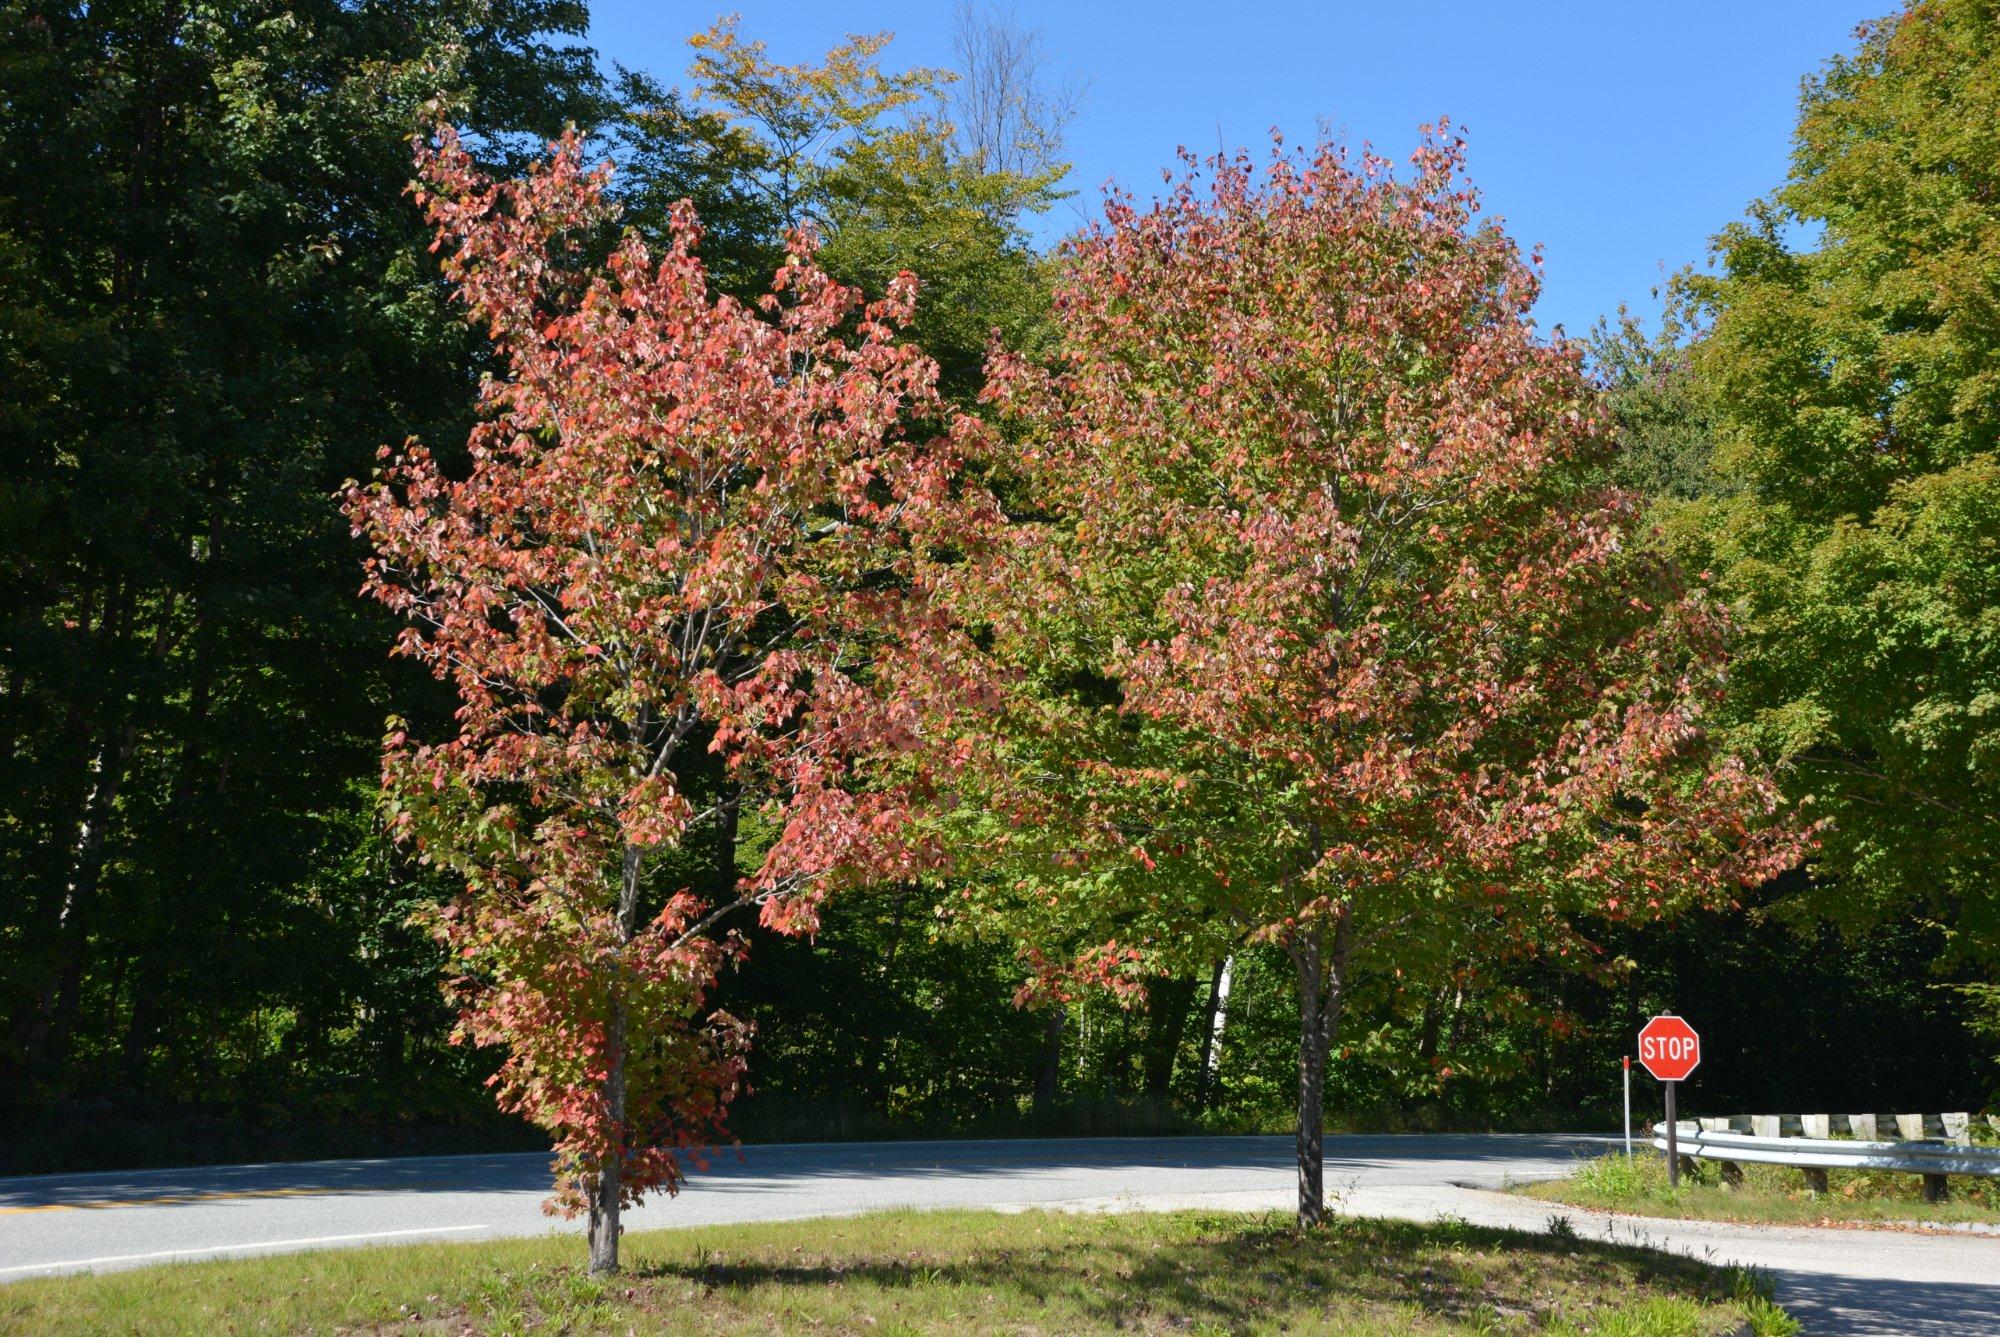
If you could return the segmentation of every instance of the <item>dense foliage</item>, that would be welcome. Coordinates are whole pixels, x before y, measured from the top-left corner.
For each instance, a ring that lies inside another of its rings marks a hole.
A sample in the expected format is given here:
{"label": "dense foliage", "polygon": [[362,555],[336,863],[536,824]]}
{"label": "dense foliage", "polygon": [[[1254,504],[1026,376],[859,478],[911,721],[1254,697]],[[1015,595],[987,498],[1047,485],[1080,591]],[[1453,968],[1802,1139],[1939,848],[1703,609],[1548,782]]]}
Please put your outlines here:
{"label": "dense foliage", "polygon": [[1709,569],[1745,627],[1732,696],[1747,733],[1792,764],[1794,793],[1826,822],[1815,907],[1858,924],[1917,911],[1938,916],[1962,951],[1990,957],[2000,945],[2000,489],[2000,326],[1994,276],[2000,269],[2000,151],[1990,131],[2000,108],[2000,17],[1978,0],[1930,0],[1863,31],[1858,51],[1835,60],[1806,86],[1790,179],[1750,217],[1718,236],[1719,273],[1688,276],[1682,287],[1707,324],[1691,352],[1695,381],[1713,423],[1715,494],[1672,509],[1667,521],[1676,548],[1691,565]]}
{"label": "dense foliage", "polygon": [[465,421],[477,352],[438,292],[421,222],[402,193],[410,174],[405,136],[427,102],[463,117],[499,156],[597,105],[593,62],[574,42],[586,15],[568,0],[92,4],[12,0],[0,9],[0,426],[7,458],[0,513],[16,535],[0,565],[13,596],[0,616],[0,880],[0,1072],[7,1100],[39,1089],[168,1091],[242,1102],[305,1072],[323,1089],[394,1084],[416,1108],[457,1101],[465,1073],[440,1073],[433,955],[402,921],[433,894],[387,857],[374,833],[365,767],[392,694],[420,713],[431,703],[384,666],[381,619],[355,603],[354,552],[329,497],[384,441]]}
{"label": "dense foliage", "polygon": [[1537,282],[1498,227],[1482,226],[1449,128],[1428,135],[1406,170],[1329,145],[1267,163],[1218,157],[1145,211],[1114,200],[1104,223],[1074,241],[1056,300],[1061,336],[1050,368],[1000,358],[989,380],[1026,510],[989,569],[964,580],[966,615],[984,624],[1016,687],[969,768],[978,819],[961,838],[975,859],[998,857],[1001,895],[979,896],[1041,952],[1086,940],[1073,970],[1117,984],[1146,957],[1189,960],[1237,941],[1278,945],[1294,967],[1299,1002],[1300,1223],[1316,1224],[1324,1207],[1319,1143],[1326,1065],[1351,1000],[1483,977],[1482,962],[1544,955],[1586,963],[1596,949],[1584,917],[1620,922],[1729,900],[1790,866],[1801,844],[1776,821],[1777,794],[1744,759],[1715,748],[1705,722],[1721,693],[1721,630],[1708,603],[1630,539],[1632,499],[1595,481],[1611,452],[1573,350],[1536,341],[1525,315]]}
{"label": "dense foliage", "polygon": [[[448,116],[491,174],[515,172],[573,120],[611,147],[620,215],[577,239],[600,255],[625,224],[664,255],[684,196],[703,220],[698,256],[713,291],[753,302],[785,259],[792,224],[819,230],[818,267],[880,301],[902,269],[920,276],[909,340],[938,364],[942,400],[975,411],[990,337],[1041,365],[1059,333],[1048,303],[1061,258],[1037,253],[1026,225],[1062,191],[1064,90],[1033,87],[1047,55],[987,9],[967,9],[953,71],[900,69],[885,34],[853,38],[813,62],[783,63],[732,22],[698,34],[686,76],[600,72],[574,0],[310,0],[306,3],[0,0],[0,505],[12,599],[0,616],[0,1144],[9,1168],[533,1143],[538,1131],[491,1116],[492,1056],[455,1046],[427,921],[461,887],[384,837],[376,797],[383,718],[402,716],[413,739],[448,737],[455,695],[387,656],[394,615],[355,597],[362,558],[334,495],[386,442],[433,441],[441,478],[460,481],[489,347],[453,308],[408,185],[411,134]],[[1446,943],[1427,970],[1350,995],[1325,1079],[1328,1120],[1398,1126],[1604,1122],[1616,1113],[1616,1060],[1637,1016],[1664,1005],[1695,1013],[1712,1045],[1689,1100],[1725,1112],[1852,1100],[1960,1107],[1986,1099],[1994,1041],[1967,1032],[1958,986],[1978,985],[1994,940],[1995,521],[1992,122],[2000,62],[1990,5],[1929,0],[1870,30],[1808,85],[1793,179],[1720,242],[1721,270],[1685,286],[1665,334],[1614,325],[1593,349],[1620,449],[1595,474],[1643,494],[1692,573],[1706,569],[1747,634],[1723,709],[1830,826],[1810,871],[1668,925],[1588,923],[1593,971]],[[1103,956],[1124,996],[1049,979],[1023,1001],[1017,926],[962,913],[964,886],[932,873],[843,888],[807,939],[744,923],[748,961],[721,973],[707,1002],[757,1028],[751,1084],[731,1108],[751,1137],[1181,1127],[1290,1129],[1297,1100],[1298,972],[1282,950],[1220,922],[1186,934],[1164,977]],[[769,848],[756,822],[667,860],[647,890],[724,904]],[[1110,937],[1084,915],[1047,924],[1074,950]],[[1839,1081],[1815,1085],[1796,1059],[1839,1043]],[[990,479],[1014,505],[1024,476],[1003,458]]]}
{"label": "dense foliage", "polygon": [[[622,196],[631,222],[650,235],[662,235],[674,202],[691,198],[704,221],[703,253],[720,289],[753,296],[783,259],[790,230],[809,225],[822,239],[817,261],[837,280],[880,294],[901,271],[919,274],[925,298],[916,309],[908,335],[940,364],[943,392],[962,403],[977,395],[988,340],[997,332],[1014,348],[1037,341],[1047,311],[1044,267],[1021,231],[1023,215],[1044,211],[1057,200],[1066,164],[1035,159],[1025,163],[984,147],[989,138],[1059,132],[1056,124],[1015,125],[1005,114],[958,96],[969,81],[944,70],[889,71],[880,59],[889,34],[851,37],[815,64],[780,64],[728,18],[692,39],[697,53],[686,89],[667,89],[640,75],[626,75]],[[1033,96],[1033,87],[1016,83],[999,91],[1007,106]]]}
{"label": "dense foliage", "polygon": [[[391,832],[465,884],[435,921],[458,976],[462,1037],[507,1048],[496,1079],[500,1099],[555,1137],[558,1211],[589,1210],[593,1271],[617,1269],[620,1209],[682,1181],[682,1150],[722,1140],[724,1111],[741,1083],[744,1024],[706,1006],[718,967],[741,946],[729,911],[754,907],[767,930],[809,932],[830,887],[907,880],[931,863],[910,839],[912,798],[924,789],[923,703],[960,694],[932,677],[954,660],[950,628],[928,609],[926,566],[981,526],[991,504],[957,487],[949,438],[913,441],[908,426],[936,411],[936,365],[897,335],[911,318],[915,280],[905,273],[873,304],[817,269],[806,233],[757,308],[708,292],[693,211],[682,205],[659,256],[629,230],[603,266],[577,262],[578,240],[613,209],[574,135],[517,182],[492,183],[449,130],[419,153],[424,200],[469,319],[489,334],[504,364],[484,382],[466,477],[456,480],[417,442],[392,457],[375,485],[348,489],[345,509],[372,546],[366,590],[410,622],[397,647],[452,684],[460,701],[450,736],[436,744],[390,735],[384,775]],[[728,857],[724,895],[710,905],[678,878],[676,862]]]}

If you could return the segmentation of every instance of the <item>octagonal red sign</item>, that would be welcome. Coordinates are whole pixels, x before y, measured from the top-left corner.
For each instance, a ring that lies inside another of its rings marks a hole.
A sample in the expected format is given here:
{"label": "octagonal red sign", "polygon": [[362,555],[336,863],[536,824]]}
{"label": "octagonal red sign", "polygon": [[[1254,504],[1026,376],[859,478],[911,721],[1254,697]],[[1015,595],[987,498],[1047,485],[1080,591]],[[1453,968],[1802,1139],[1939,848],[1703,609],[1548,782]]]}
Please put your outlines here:
{"label": "octagonal red sign", "polygon": [[1700,1063],[1700,1043],[1698,1035],[1687,1022],[1672,1013],[1652,1017],[1639,1033],[1638,1054],[1641,1063],[1659,1081],[1677,1081],[1685,1079]]}

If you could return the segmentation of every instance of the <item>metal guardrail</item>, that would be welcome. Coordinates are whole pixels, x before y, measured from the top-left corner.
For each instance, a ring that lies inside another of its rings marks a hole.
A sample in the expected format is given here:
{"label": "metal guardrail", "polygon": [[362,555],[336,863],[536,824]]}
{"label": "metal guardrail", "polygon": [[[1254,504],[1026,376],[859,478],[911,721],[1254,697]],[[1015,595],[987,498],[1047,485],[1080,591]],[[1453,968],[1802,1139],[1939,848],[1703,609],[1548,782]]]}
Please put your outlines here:
{"label": "metal guardrail", "polygon": [[[1923,1197],[1931,1203],[1944,1200],[1950,1175],[2000,1176],[2000,1146],[1971,1143],[1971,1118],[1963,1113],[1938,1115],[1860,1115],[1740,1116],[1735,1119],[1676,1120],[1675,1131],[1678,1153],[1688,1165],[1695,1156],[1719,1162],[1724,1183],[1741,1183],[1741,1163],[1777,1164],[1798,1167],[1811,1190],[1827,1192],[1829,1169],[1845,1169],[1917,1174],[1923,1177]],[[1664,1123],[1652,1126],[1653,1146],[1665,1153],[1669,1149]],[[1902,1134],[1897,1140],[1879,1140],[1878,1129]],[[1987,1122],[2000,1129],[2000,1120],[1989,1116]]]}
{"label": "metal guardrail", "polygon": [[[1780,1164],[1804,1168],[1874,1170],[1942,1176],[1973,1175],[2000,1177],[2000,1147],[1938,1141],[1869,1141],[1848,1139],[1764,1136],[1706,1129],[1697,1121],[1679,1121],[1676,1132],[1680,1154],[1727,1162]],[[1654,1147],[1664,1152],[1667,1147],[1664,1125],[1654,1125]]]}

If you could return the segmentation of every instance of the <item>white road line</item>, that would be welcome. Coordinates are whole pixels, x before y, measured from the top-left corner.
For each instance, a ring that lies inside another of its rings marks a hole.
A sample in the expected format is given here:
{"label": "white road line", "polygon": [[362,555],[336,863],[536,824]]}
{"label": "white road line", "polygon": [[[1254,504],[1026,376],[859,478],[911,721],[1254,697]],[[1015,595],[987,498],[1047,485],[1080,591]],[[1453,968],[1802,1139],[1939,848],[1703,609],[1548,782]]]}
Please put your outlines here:
{"label": "white road line", "polygon": [[105,1264],[170,1259],[206,1259],[230,1256],[241,1251],[292,1248],[318,1244],[337,1243],[479,1230],[489,1228],[484,1222],[466,1225],[348,1234],[217,1246],[203,1250],[173,1250],[102,1257],[0,1268],[1,1275],[69,1268],[82,1268]]}

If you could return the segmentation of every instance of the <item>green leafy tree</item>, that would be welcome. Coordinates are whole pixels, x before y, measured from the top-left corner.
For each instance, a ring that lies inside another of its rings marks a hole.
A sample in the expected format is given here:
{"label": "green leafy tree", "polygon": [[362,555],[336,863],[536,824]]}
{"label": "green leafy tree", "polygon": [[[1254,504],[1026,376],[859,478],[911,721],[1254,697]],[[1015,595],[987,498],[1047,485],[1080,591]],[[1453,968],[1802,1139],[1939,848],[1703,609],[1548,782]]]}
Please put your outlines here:
{"label": "green leafy tree", "polygon": [[[988,60],[999,43],[1024,40],[1006,25],[986,24],[964,35],[959,55],[983,73],[968,85],[983,92],[977,102],[954,103],[957,76],[932,67],[893,72],[881,60],[891,34],[852,35],[815,63],[778,63],[730,17],[690,39],[695,55],[684,91],[628,71],[620,84],[627,107],[620,155],[631,183],[621,189],[629,219],[649,236],[661,233],[673,202],[691,198],[704,221],[703,253],[722,288],[747,296],[782,258],[788,229],[810,225],[823,239],[820,261],[835,278],[878,295],[903,270],[919,274],[924,294],[911,336],[939,361],[945,393],[964,402],[976,395],[986,345],[996,330],[1010,347],[1038,339],[1046,317],[1047,282],[1020,220],[1055,203],[1068,165],[1059,158],[1061,111],[1037,99],[1035,64],[1010,47],[1007,60]],[[1033,126],[1031,153],[1016,147],[1030,132]]]}
{"label": "green leafy tree", "polygon": [[1730,697],[1750,738],[1791,762],[1792,797],[1828,821],[1815,867],[1813,905],[1853,922],[1923,906],[1952,928],[1962,949],[1991,954],[2000,944],[2000,452],[2000,141],[2000,14],[1979,0],[1927,0],[1859,31],[1859,45],[1806,83],[1788,182],[1715,240],[1718,271],[1681,280],[1708,325],[1691,354],[1715,437],[1713,472],[1725,494],[1672,508],[1669,537],[1690,565],[1711,569],[1744,630]]}
{"label": "green leafy tree", "polygon": [[1694,370],[1687,327],[1679,311],[1670,305],[1660,330],[1648,334],[1642,323],[1621,305],[1616,322],[1600,321],[1587,342],[1593,374],[1604,394],[1617,450],[1609,469],[1614,482],[1648,500],[1685,500],[1709,495],[1721,489],[1712,467],[1714,429]]}
{"label": "green leafy tree", "polygon": [[994,459],[1021,472],[1026,506],[992,559],[966,565],[966,620],[990,626],[997,704],[969,721],[989,734],[968,753],[967,845],[997,865],[965,898],[1028,934],[1046,990],[1089,979],[1132,994],[1149,957],[1208,962],[1222,943],[1244,939],[1281,948],[1296,984],[1298,1214],[1303,1226],[1324,1214],[1321,1144],[1327,1063],[1355,1020],[1421,984],[1411,1005],[1457,983],[1452,972],[1515,954],[1590,961],[1589,921],[1652,917],[1691,902],[1716,901],[1790,863],[1796,844],[1768,821],[1776,793],[1703,727],[1721,684],[1720,626],[1708,601],[1631,543],[1632,501],[1602,481],[1610,453],[1574,350],[1538,343],[1525,316],[1538,283],[1503,232],[1477,223],[1460,141],[1436,131],[1400,176],[1382,159],[1324,144],[1311,154],[1219,158],[1145,211],[1118,197],[1074,247],[1057,297],[1062,339],[1053,365],[999,358],[989,386],[1007,437]]}

